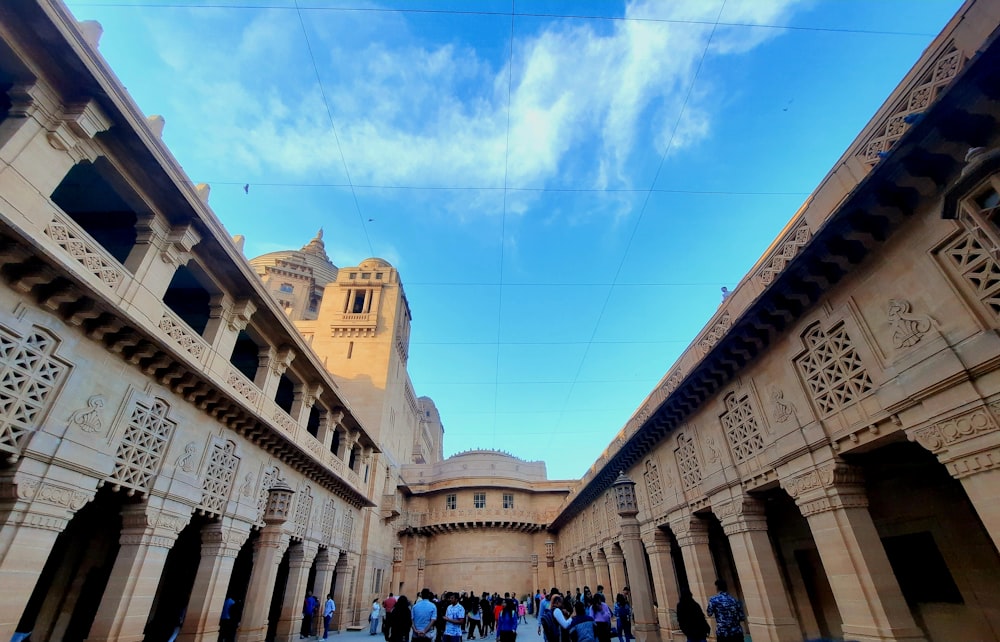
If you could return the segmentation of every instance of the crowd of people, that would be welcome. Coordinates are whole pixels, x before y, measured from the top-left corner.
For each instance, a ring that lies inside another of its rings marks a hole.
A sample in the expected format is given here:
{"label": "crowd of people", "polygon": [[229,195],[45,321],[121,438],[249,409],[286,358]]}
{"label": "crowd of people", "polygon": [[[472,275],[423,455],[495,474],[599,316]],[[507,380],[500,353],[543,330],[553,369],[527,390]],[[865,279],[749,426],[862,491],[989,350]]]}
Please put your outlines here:
{"label": "crowd of people", "polygon": [[[516,642],[518,624],[525,622],[528,612],[536,614],[537,632],[547,642],[610,642],[617,637],[618,642],[633,642],[632,625],[634,620],[629,587],[625,586],[609,605],[602,585],[593,592],[586,586],[574,593],[553,588],[546,592],[541,589],[521,599],[514,593],[447,592],[440,596],[424,587],[412,605],[405,595],[396,596],[391,593],[383,601],[373,600],[368,618],[370,635],[382,634],[386,642],[460,642],[493,636],[499,642]],[[711,630],[705,614],[716,619],[716,637],[719,642],[744,642],[742,624],[745,619],[742,604],[729,594],[724,580],[716,580],[717,594],[709,600],[705,612],[688,591],[683,591],[676,610],[679,627],[689,642],[704,642]],[[323,604],[310,592],[304,601],[302,638],[311,637],[314,617],[322,612],[325,639],[329,633],[331,619],[336,607],[330,595]],[[228,599],[222,616],[225,624],[231,619],[229,609],[233,606]],[[224,627],[221,639],[225,639],[228,627]]]}

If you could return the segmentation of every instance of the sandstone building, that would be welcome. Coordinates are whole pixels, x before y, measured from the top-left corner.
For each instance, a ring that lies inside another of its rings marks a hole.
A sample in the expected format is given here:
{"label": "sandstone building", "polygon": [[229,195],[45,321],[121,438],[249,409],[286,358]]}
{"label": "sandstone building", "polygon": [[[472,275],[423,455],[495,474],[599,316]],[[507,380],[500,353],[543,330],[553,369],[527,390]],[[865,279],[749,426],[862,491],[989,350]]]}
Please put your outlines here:
{"label": "sandstone building", "polygon": [[301,249],[246,259],[208,206],[208,186],[194,187],[159,138],[163,119],[144,117],[98,52],[99,25],[76,22],[59,0],[26,0],[0,5],[0,521],[0,639],[31,630],[33,640],[165,640],[185,611],[180,640],[215,640],[224,597],[245,600],[239,640],[290,639],[298,634],[300,604],[307,590],[336,596],[338,629],[364,622],[371,600],[390,591],[412,595],[421,587],[528,592],[540,586],[631,588],[640,640],[670,639],[677,634],[672,607],[685,586],[704,604],[714,578],[725,577],[745,604],[753,639],[783,641],[823,635],[866,640],[1000,640],[1000,160],[1000,4],[984,0],[968,1],[582,479],[548,481],[543,465],[488,450],[443,457],[444,426],[432,400],[417,396],[407,373],[410,310],[399,272],[378,257],[338,269],[327,256],[321,232]]}

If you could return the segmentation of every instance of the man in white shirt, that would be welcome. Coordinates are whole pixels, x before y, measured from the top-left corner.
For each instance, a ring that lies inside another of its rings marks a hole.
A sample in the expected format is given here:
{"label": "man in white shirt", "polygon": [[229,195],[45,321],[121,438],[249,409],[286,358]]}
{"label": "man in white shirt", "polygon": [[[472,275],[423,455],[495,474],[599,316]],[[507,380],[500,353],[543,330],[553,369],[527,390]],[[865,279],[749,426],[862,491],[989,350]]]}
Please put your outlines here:
{"label": "man in white shirt", "polygon": [[324,621],[324,634],[323,639],[327,639],[329,634],[332,617],[336,609],[334,601],[331,594],[328,594],[324,607],[323,615]]}
{"label": "man in white shirt", "polygon": [[446,610],[444,619],[446,623],[443,639],[443,642],[462,642],[462,626],[465,620],[465,610],[459,602],[459,597],[457,593],[451,592],[448,597],[450,603]]}

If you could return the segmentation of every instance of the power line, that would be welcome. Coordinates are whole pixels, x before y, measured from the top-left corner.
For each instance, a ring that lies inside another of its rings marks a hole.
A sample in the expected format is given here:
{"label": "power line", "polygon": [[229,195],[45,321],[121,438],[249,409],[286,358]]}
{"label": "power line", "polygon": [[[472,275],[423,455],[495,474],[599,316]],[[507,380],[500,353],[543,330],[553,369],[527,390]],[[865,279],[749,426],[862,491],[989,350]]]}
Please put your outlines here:
{"label": "power line", "polygon": [[330,105],[312,48],[304,20],[298,7],[297,0],[293,0],[307,49],[310,57],[317,82],[334,136],[344,171],[350,187],[355,207],[369,250],[369,256],[375,255],[369,234],[360,207],[356,192],[353,186],[350,174],[342,148]]}
{"label": "power line", "polygon": [[673,24],[701,26],[748,28],[888,36],[921,37],[935,37],[935,33],[853,28],[801,26],[763,23],[721,22],[690,19],[618,16],[536,12],[526,12],[520,13],[496,11],[406,8],[314,6],[267,4],[237,4],[215,3],[195,5],[177,2],[82,2],[71,2],[71,6],[82,7],[159,9],[224,9],[244,11],[257,10],[301,10],[319,12],[362,13],[380,13],[502,17],[511,15],[527,18]]}
{"label": "power line", "polygon": [[[497,325],[495,373],[495,378],[498,387],[500,369],[501,352],[500,347],[501,343],[503,295],[504,252],[508,194],[507,190],[509,171],[511,103],[513,63],[515,0],[511,0],[510,33],[510,44],[508,64],[508,76],[506,122],[505,155],[504,184],[501,226],[499,245],[499,278],[500,286],[498,292],[497,311]],[[498,388],[494,388],[494,418],[492,428],[491,444],[495,446],[496,438],[496,412],[498,408]]]}
{"label": "power line", "polygon": [[[586,348],[575,373],[574,380],[578,379],[585,364],[595,337],[606,311],[616,284],[624,266],[636,235],[644,216],[654,188],[659,177],[666,158],[671,149],[688,103],[706,58],[720,20],[726,5],[726,0],[723,1],[719,11],[680,108],[669,138],[662,154],[650,185],[650,190],[646,194],[618,265],[590,337],[591,341]],[[562,407],[564,411],[568,406],[576,385],[574,382],[568,391]],[[562,414],[556,422],[556,429],[562,424]],[[548,443],[551,445],[552,435]]]}
{"label": "power line", "polygon": [[[644,189],[636,188],[595,188],[484,186],[430,186],[366,184],[313,182],[309,183],[283,182],[225,181],[206,180],[196,182],[214,185],[232,185],[241,187],[248,183],[256,187],[321,188],[342,188],[425,191],[493,191],[555,193],[607,193],[611,194],[654,193],[669,193],[699,195],[764,196],[807,196],[812,192],[804,191],[749,191],[727,190],[701,190],[665,188]],[[195,180],[187,179],[188,183],[195,184]]]}

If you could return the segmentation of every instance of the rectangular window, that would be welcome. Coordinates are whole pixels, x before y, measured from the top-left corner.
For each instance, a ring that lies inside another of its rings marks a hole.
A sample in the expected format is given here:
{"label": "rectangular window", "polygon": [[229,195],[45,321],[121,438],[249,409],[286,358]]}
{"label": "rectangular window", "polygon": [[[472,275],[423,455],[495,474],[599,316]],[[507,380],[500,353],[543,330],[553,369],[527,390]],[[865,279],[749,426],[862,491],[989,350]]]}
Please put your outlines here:
{"label": "rectangular window", "polygon": [[510,509],[514,508],[514,498],[513,494],[509,494],[505,493],[503,496],[503,509]]}
{"label": "rectangular window", "polygon": [[356,279],[357,277],[357,273],[355,272],[351,272],[349,276],[350,279]]}
{"label": "rectangular window", "polygon": [[457,494],[447,494],[446,497],[446,509],[453,510],[457,508]]}
{"label": "rectangular window", "polygon": [[383,273],[376,273],[375,276],[376,280],[382,280],[383,275],[381,274]]}
{"label": "rectangular window", "polygon": [[355,293],[352,309],[352,313],[358,314],[364,312],[365,295],[365,291],[361,291]]}
{"label": "rectangular window", "polygon": [[371,277],[371,273],[362,273],[361,276],[362,279],[370,279]]}
{"label": "rectangular window", "polygon": [[294,289],[293,285],[286,283],[282,283],[279,288],[280,292],[287,293],[291,293],[295,290]]}
{"label": "rectangular window", "polygon": [[486,497],[485,493],[474,493],[474,508],[485,508],[486,504]]}

